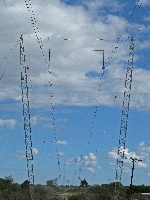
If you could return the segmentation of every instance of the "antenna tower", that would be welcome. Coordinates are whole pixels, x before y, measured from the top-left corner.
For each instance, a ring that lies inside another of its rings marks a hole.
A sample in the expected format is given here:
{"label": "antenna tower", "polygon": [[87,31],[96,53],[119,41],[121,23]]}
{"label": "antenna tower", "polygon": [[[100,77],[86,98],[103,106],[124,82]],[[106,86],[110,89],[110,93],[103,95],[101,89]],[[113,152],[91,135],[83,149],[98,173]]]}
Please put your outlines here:
{"label": "antenna tower", "polygon": [[116,177],[116,182],[117,180],[115,191],[119,194],[120,185],[121,181],[122,171],[124,155],[125,149],[126,137],[128,121],[128,115],[130,100],[131,91],[132,79],[133,66],[134,50],[134,41],[133,37],[132,37],[130,45],[130,49],[129,56],[128,65],[126,74],[125,87],[123,103],[122,110],[121,122],[120,131],[119,139],[118,154],[117,162]]}
{"label": "antenna tower", "polygon": [[20,61],[21,77],[21,81],[22,97],[23,109],[24,127],[25,137],[26,153],[27,165],[28,171],[28,175],[30,190],[31,199],[33,200],[34,188],[34,182],[33,165],[33,161],[32,144],[31,134],[30,117],[29,107],[28,90],[27,77],[25,61],[25,53],[23,43],[23,37],[21,34],[20,41]]}

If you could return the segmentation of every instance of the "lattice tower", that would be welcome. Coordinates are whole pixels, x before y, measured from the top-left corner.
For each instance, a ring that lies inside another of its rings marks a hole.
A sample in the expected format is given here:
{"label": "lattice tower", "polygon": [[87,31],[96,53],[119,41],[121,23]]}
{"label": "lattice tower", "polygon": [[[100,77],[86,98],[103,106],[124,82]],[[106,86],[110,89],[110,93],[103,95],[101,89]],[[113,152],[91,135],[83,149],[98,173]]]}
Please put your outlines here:
{"label": "lattice tower", "polygon": [[126,143],[126,137],[128,121],[128,114],[130,102],[131,89],[132,83],[132,77],[133,67],[134,49],[134,41],[133,37],[132,37],[130,45],[130,49],[129,56],[128,65],[126,74],[125,87],[123,103],[122,109],[121,122],[119,138],[118,155],[117,161],[116,178],[117,183],[116,185],[116,189],[115,191],[119,193],[119,190],[121,181],[122,171],[124,155]]}
{"label": "lattice tower", "polygon": [[21,81],[22,97],[23,109],[24,127],[25,137],[26,155],[27,163],[28,175],[30,190],[31,199],[33,200],[34,188],[34,182],[33,165],[33,160],[32,143],[31,133],[30,118],[29,105],[28,90],[27,77],[27,73],[26,71],[27,67],[25,63],[25,53],[23,43],[23,38],[21,34],[20,41],[20,61],[21,77]]}

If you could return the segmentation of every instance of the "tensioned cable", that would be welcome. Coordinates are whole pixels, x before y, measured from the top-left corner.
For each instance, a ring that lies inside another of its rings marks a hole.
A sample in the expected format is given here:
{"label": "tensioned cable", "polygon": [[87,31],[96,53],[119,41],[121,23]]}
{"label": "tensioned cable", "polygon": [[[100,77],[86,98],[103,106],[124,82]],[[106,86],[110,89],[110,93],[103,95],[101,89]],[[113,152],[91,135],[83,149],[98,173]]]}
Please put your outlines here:
{"label": "tensioned cable", "polygon": [[[102,81],[103,77],[105,74],[105,69],[109,64],[111,60],[115,54],[118,49],[120,44],[123,42],[128,40],[129,38],[128,36],[127,39],[123,39],[125,38],[120,36],[121,37],[117,38],[117,44],[112,51],[110,56],[108,57],[108,61],[104,63],[103,61],[103,68],[102,66],[103,71],[100,76],[101,76],[100,81],[98,92],[97,98],[99,98],[100,97],[100,93],[102,88]],[[127,25],[131,25],[133,22],[133,17],[135,17],[135,13],[136,15],[139,11],[143,3],[143,0],[138,0],[137,3],[134,8],[127,23]],[[90,143],[93,133],[94,127],[94,123],[96,118],[97,112],[97,105],[96,105],[93,113],[93,117],[91,129],[90,136],[88,142],[86,153],[88,153],[88,149],[90,145]],[[126,35],[128,33],[129,27],[128,27],[125,32]],[[98,100],[96,100],[96,104],[98,104]],[[83,164],[85,163],[83,159]]]}
{"label": "tensioned cable", "polygon": [[[25,0],[25,2],[28,12],[31,14],[30,19],[34,32],[36,36],[36,38],[39,44],[42,54],[42,56],[43,56],[48,69],[48,73],[51,74],[50,65],[50,48],[49,51],[49,62],[47,62],[47,59],[45,57],[44,46],[41,38],[39,32],[39,28],[37,27],[37,23],[34,13],[31,2],[31,0]],[[60,164],[59,153],[57,143],[56,131],[55,120],[56,120],[54,114],[54,106],[52,102],[52,100],[50,104],[51,105],[52,111],[53,127],[53,132],[55,139],[55,143],[57,158],[59,170],[59,177],[61,180],[61,171]],[[49,86],[51,87],[53,85],[51,81],[49,79]],[[51,91],[50,94],[51,99],[53,98],[53,95]]]}

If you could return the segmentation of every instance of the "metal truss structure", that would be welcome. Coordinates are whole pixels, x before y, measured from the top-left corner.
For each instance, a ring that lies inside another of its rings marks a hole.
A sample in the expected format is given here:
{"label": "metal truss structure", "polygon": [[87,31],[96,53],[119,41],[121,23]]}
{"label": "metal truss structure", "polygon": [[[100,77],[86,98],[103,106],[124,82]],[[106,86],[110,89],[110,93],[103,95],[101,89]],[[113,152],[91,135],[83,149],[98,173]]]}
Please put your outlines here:
{"label": "metal truss structure", "polygon": [[123,162],[125,149],[126,145],[126,136],[127,132],[128,118],[128,114],[130,102],[131,89],[132,83],[132,77],[133,67],[134,49],[134,41],[133,37],[132,37],[130,45],[130,49],[129,56],[128,65],[126,74],[125,87],[123,103],[122,110],[121,122],[120,131],[119,139],[118,154],[117,162],[116,177],[117,184],[116,185],[116,189],[115,191],[119,194],[120,185],[122,173]]}
{"label": "metal truss structure", "polygon": [[33,165],[33,158],[32,145],[31,130],[30,119],[29,104],[28,91],[27,74],[26,69],[27,71],[27,67],[25,63],[25,52],[23,44],[23,37],[21,34],[20,41],[20,60],[21,78],[21,83],[22,95],[23,111],[24,125],[25,139],[26,151],[27,167],[28,171],[28,175],[30,190],[31,199],[33,200],[34,188],[34,182]]}

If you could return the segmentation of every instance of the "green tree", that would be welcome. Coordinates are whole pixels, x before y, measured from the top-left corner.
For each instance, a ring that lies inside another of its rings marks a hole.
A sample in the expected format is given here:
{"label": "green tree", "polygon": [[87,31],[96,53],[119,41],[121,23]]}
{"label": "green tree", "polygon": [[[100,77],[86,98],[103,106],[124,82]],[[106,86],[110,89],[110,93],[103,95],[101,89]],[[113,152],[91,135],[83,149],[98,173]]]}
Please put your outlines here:
{"label": "green tree", "polygon": [[5,180],[9,183],[13,183],[14,179],[13,180],[12,175],[8,176],[5,176]]}
{"label": "green tree", "polygon": [[35,184],[34,191],[34,196],[36,200],[45,200],[47,195],[47,187],[40,184],[36,185]]}
{"label": "green tree", "polygon": [[58,186],[58,178],[54,179],[52,179],[47,181],[46,184],[48,186],[54,188]]}
{"label": "green tree", "polygon": [[25,181],[21,184],[21,189],[29,190],[29,181],[27,180]]}
{"label": "green tree", "polygon": [[88,186],[88,182],[84,179],[82,181],[81,179],[80,187],[87,187]]}
{"label": "green tree", "polygon": [[7,176],[9,177],[5,177],[5,179],[0,178],[0,200],[21,200],[19,199],[24,200],[30,200],[30,196],[29,191],[22,190],[20,185],[17,183],[13,183],[13,179],[12,176]]}

